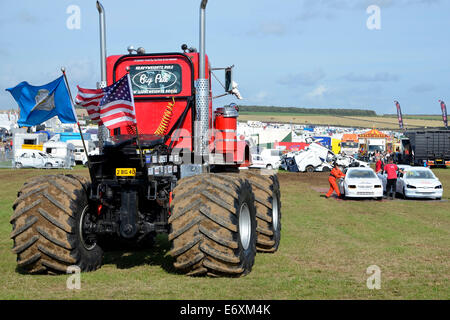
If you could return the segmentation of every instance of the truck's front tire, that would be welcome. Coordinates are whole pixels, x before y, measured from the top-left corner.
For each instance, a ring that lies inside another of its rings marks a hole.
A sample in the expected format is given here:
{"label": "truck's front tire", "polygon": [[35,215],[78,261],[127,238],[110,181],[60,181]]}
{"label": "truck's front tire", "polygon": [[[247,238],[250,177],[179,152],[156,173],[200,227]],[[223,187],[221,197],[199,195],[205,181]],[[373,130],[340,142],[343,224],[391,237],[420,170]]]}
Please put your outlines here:
{"label": "truck's front tire", "polygon": [[174,190],[171,205],[170,228],[169,239],[172,243],[172,249],[170,253],[175,259],[175,268],[189,275],[232,276],[236,277],[244,275],[251,271],[256,253],[256,212],[254,202],[254,196],[250,183],[237,174],[204,174],[181,179]]}
{"label": "truck's front tire", "polygon": [[100,267],[103,253],[101,248],[92,239],[88,240],[80,227],[88,216],[88,200],[86,187],[89,187],[84,178],[66,175],[40,176],[31,180],[22,187],[13,206],[14,212],[10,221],[13,226],[11,237],[14,243],[13,251],[17,256],[17,263],[19,268],[27,273],[66,273],[68,266],[75,265],[80,267],[81,271],[91,271]]}

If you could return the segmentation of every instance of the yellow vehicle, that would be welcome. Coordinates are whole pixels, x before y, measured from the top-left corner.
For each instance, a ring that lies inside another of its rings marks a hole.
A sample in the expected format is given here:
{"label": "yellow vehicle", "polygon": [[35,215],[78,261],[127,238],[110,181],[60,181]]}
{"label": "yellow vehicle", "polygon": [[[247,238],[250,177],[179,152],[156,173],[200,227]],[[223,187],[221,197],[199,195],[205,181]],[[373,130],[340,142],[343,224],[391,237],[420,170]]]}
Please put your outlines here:
{"label": "yellow vehicle", "polygon": [[332,138],[332,149],[333,153],[338,154],[340,153],[341,149],[341,140],[339,139]]}

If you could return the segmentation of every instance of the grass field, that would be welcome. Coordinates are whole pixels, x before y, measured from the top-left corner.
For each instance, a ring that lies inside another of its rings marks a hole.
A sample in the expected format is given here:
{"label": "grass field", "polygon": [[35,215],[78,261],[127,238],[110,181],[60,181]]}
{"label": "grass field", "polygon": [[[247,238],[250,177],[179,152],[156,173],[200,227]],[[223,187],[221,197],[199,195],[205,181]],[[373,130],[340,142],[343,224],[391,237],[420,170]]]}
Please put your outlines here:
{"label": "grass field", "polygon": [[[287,123],[300,124],[323,125],[353,127],[373,128],[374,127],[380,129],[398,129],[399,127],[397,118],[380,116],[374,117],[368,117],[356,116],[352,117],[346,116],[320,115],[315,115],[292,113],[249,112],[240,112],[239,121],[259,121],[264,122]],[[404,122],[405,128],[410,129],[426,127],[443,127],[443,122],[433,116],[429,118],[423,118],[424,116],[418,118],[412,117],[404,118]]]}
{"label": "grass field", "polygon": [[[325,199],[321,196],[328,186],[326,174],[317,173],[309,174],[279,173],[282,198],[282,237],[279,251],[274,254],[258,254],[253,271],[246,277],[235,279],[192,278],[175,273],[171,266],[172,260],[164,254],[170,249],[166,236],[159,236],[157,244],[153,250],[133,252],[119,251],[105,253],[103,267],[97,271],[81,275],[81,290],[66,290],[67,276],[24,275],[16,271],[15,255],[11,252],[12,242],[9,237],[11,230],[9,219],[12,212],[11,206],[21,185],[32,176],[51,173],[44,170],[20,170],[0,169],[0,299],[450,299],[450,170],[441,169],[436,171],[444,185],[445,193],[442,201],[345,201],[334,199]],[[374,264],[381,268],[381,290],[369,290],[366,286],[366,268]],[[86,169],[78,168],[69,172],[87,175]]]}

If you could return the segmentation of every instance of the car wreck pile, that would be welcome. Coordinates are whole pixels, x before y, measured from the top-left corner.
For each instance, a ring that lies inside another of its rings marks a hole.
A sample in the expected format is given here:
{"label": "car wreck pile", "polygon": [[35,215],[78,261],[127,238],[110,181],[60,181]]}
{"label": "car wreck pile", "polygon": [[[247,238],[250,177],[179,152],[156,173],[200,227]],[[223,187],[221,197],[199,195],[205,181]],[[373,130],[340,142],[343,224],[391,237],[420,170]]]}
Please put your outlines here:
{"label": "car wreck pile", "polygon": [[327,148],[316,142],[313,142],[304,149],[299,151],[290,152],[282,156],[280,167],[286,171],[295,172],[312,172],[316,171],[321,172],[330,172],[335,162],[340,166],[345,167],[370,167],[367,162],[360,161],[351,156],[343,155],[337,155]]}

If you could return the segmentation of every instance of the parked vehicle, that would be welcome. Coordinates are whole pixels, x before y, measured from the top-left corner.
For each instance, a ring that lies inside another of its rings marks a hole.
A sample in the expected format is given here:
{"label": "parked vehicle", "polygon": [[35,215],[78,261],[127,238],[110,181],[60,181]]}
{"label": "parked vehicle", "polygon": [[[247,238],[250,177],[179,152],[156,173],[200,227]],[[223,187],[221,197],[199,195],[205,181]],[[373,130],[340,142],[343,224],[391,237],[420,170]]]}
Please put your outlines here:
{"label": "parked vehicle", "polygon": [[[400,166],[399,167],[404,172],[399,174],[396,186],[396,191],[405,198],[415,198],[436,199],[441,200],[443,193],[443,187],[441,182],[434,174],[431,169],[424,167]],[[382,176],[383,190],[386,191],[387,178],[385,174]]]}
{"label": "parked vehicle", "polygon": [[63,164],[61,160],[56,159],[45,153],[37,150],[27,149],[16,149],[16,155],[14,159],[16,169],[17,168],[45,168],[49,169],[52,168],[57,168],[63,166]]}
{"label": "parked vehicle", "polygon": [[[269,158],[263,156],[263,154],[256,154],[252,155],[252,164],[249,168],[258,168],[273,169],[277,170],[280,166],[281,162],[280,160],[280,156],[276,157],[271,157],[273,156],[267,157]],[[280,150],[275,150],[278,151]]]}
{"label": "parked vehicle", "polygon": [[[83,140],[67,140],[67,142],[72,144],[75,146],[74,155],[75,159],[75,163],[78,164],[86,165],[88,160],[86,155],[82,141]],[[98,155],[98,150],[94,150],[96,149],[94,142],[90,140],[85,140],[85,143],[88,150],[88,154],[91,155]]]}
{"label": "parked vehicle", "polygon": [[340,147],[341,145],[341,151],[340,149],[341,154],[348,155],[353,155],[358,154],[359,148],[359,143],[358,136],[355,134],[344,134],[342,137]]}
{"label": "parked vehicle", "polygon": [[75,166],[74,147],[71,143],[69,143],[58,141],[53,141],[51,140],[44,143],[43,147],[43,151],[48,154],[55,159],[61,160],[62,166],[68,168]]}
{"label": "parked vehicle", "polygon": [[349,198],[371,198],[382,199],[383,195],[383,191],[382,182],[380,178],[375,174],[374,170],[370,168],[358,167],[352,167],[345,170],[346,175],[345,178],[339,180],[338,184],[340,191],[344,197]]}
{"label": "parked vehicle", "polygon": [[405,136],[410,138],[402,140],[403,148],[404,149],[402,162],[422,166],[425,164],[429,166],[450,166],[450,130],[433,130],[427,131],[421,130],[423,131],[409,131],[405,133]]}
{"label": "parked vehicle", "polygon": [[352,156],[342,155],[337,155],[336,160],[337,164],[345,168],[350,167],[370,167],[370,164],[367,162],[360,160],[358,160]]}

